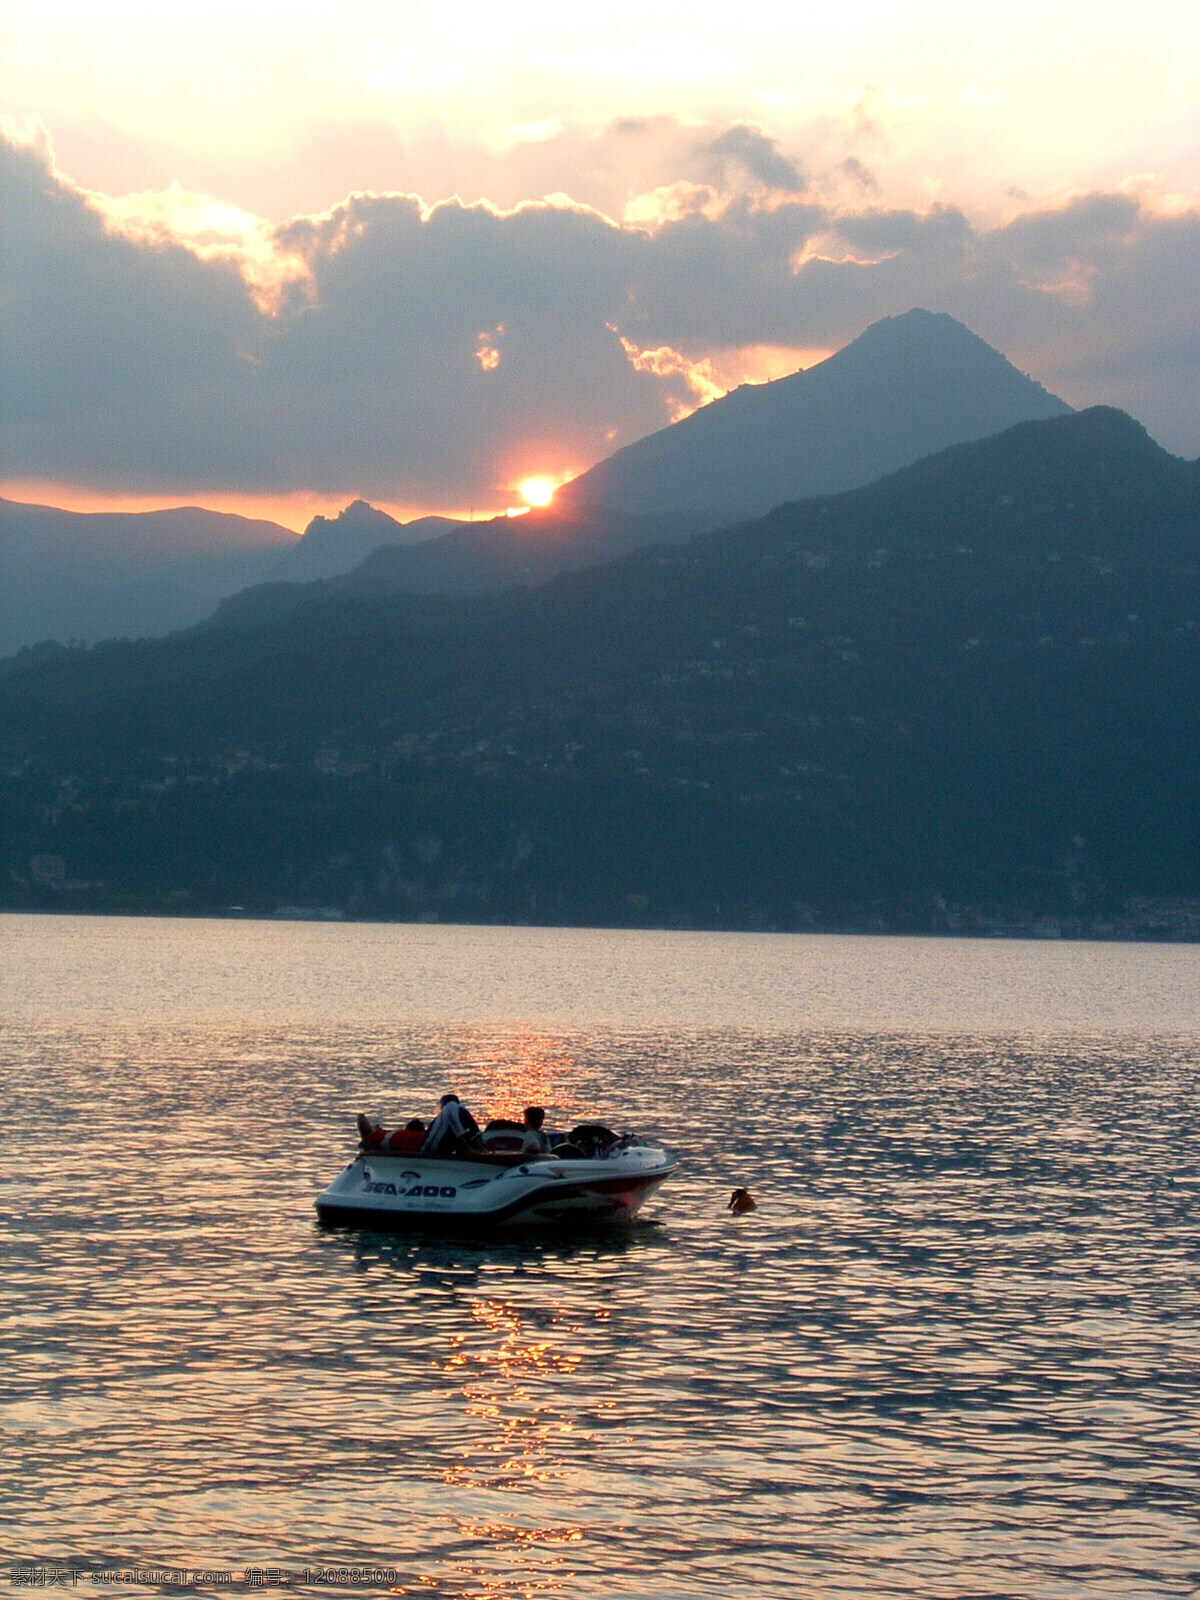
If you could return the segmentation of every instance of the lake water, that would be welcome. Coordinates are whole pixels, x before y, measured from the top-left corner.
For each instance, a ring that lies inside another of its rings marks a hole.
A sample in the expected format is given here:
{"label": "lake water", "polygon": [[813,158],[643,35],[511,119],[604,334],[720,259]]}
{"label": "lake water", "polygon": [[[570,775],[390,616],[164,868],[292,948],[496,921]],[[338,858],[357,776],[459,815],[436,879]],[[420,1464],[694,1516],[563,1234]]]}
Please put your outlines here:
{"label": "lake water", "polygon": [[[0,917],[4,1007],[0,1400],[3,1575],[107,1592],[324,1592],[482,1597],[1018,1597],[1029,1600],[1195,1595],[1200,1589],[1200,948],[1190,947],[153,920]],[[427,1115],[447,1086],[490,1115],[540,1101],[559,1125],[592,1116],[662,1137],[684,1161],[635,1226],[614,1236],[477,1244],[320,1230],[311,1202],[353,1152],[353,1114]],[[724,1204],[745,1183],[759,1209],[734,1218]]]}

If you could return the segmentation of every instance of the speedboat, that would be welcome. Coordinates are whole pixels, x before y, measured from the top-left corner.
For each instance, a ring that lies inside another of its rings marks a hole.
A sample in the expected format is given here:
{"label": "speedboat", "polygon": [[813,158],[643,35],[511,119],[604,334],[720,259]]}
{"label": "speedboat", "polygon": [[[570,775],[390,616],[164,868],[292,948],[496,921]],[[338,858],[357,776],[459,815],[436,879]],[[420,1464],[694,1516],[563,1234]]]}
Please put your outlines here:
{"label": "speedboat", "polygon": [[606,1224],[628,1220],[677,1167],[675,1157],[663,1147],[628,1133],[609,1141],[566,1139],[545,1154],[530,1156],[484,1144],[480,1150],[449,1158],[362,1149],[314,1203],[322,1224],[392,1230],[431,1227],[489,1230],[497,1226]]}

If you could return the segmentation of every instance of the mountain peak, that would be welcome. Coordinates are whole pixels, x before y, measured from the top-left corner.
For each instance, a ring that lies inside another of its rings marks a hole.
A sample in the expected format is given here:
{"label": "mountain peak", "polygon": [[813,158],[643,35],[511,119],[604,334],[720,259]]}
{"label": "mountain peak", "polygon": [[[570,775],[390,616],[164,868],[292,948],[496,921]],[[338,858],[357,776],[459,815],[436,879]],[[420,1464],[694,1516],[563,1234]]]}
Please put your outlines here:
{"label": "mountain peak", "polygon": [[314,516],[306,528],[303,537],[308,538],[315,533],[319,539],[323,538],[325,530],[368,526],[399,530],[403,525],[362,498],[356,498],[332,518],[319,514]]}
{"label": "mountain peak", "polygon": [[1097,442],[1111,441],[1131,448],[1163,455],[1167,455],[1151,436],[1143,425],[1123,410],[1108,405],[1097,405],[1076,413],[1074,417],[1075,431],[1082,437],[1089,437]]}
{"label": "mountain peak", "polygon": [[904,312],[881,318],[867,327],[854,343],[867,339],[880,339],[899,333],[924,337],[937,333],[967,338],[980,344],[985,343],[965,325],[947,313],[932,311],[923,307],[914,307]]}
{"label": "mountain peak", "polygon": [[405,524],[361,498],[356,498],[334,517],[314,516],[302,536],[277,566],[271,577],[278,581],[307,582],[330,578],[352,571],[381,547],[413,544],[432,539],[459,525],[452,519],[430,515]]}
{"label": "mountain peak", "polygon": [[870,325],[856,338],[818,366],[842,367],[856,362],[885,363],[908,360],[964,364],[969,374],[976,377],[989,368],[1022,379],[1036,392],[1045,395],[1047,391],[1012,365],[1002,353],[948,313],[913,308],[906,312],[880,319]]}
{"label": "mountain peak", "polygon": [[318,514],[312,518],[301,537],[278,565],[273,576],[278,579],[290,581],[312,581],[349,570],[380,545],[404,540],[404,525],[363,499],[357,497],[332,518]]}
{"label": "mountain peak", "polygon": [[762,514],[779,503],[858,487],[949,446],[993,435],[1019,422],[1066,414],[1071,408],[1012,366],[1005,357],[948,314],[918,308],[874,323],[842,350],[815,366],[767,384],[743,386],[683,420],[616,453],[560,491],[560,500],[651,513],[683,511],[702,514],[711,526]]}

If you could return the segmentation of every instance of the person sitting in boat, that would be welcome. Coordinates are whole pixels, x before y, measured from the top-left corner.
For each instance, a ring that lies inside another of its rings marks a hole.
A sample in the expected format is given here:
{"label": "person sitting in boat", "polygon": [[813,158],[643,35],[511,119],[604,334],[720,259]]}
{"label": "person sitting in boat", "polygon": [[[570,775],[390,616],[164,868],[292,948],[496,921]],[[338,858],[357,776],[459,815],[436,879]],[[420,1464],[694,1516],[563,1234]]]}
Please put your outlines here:
{"label": "person sitting in boat", "polygon": [[431,1124],[420,1147],[420,1154],[445,1158],[461,1155],[478,1142],[480,1129],[473,1116],[454,1093],[447,1093],[441,1097],[439,1113]]}
{"label": "person sitting in boat", "polygon": [[550,1148],[549,1138],[544,1130],[545,1110],[539,1106],[529,1106],[524,1109],[523,1116],[524,1135],[520,1153],[525,1156],[547,1153]]}
{"label": "person sitting in boat", "polygon": [[424,1123],[418,1118],[412,1118],[404,1127],[389,1134],[384,1144],[385,1151],[389,1154],[414,1154],[420,1151],[426,1131]]}
{"label": "person sitting in boat", "polygon": [[383,1145],[386,1136],[386,1132],[381,1123],[372,1120],[364,1114],[359,1113],[357,1117],[357,1124],[360,1140],[360,1150],[366,1152],[380,1149]]}

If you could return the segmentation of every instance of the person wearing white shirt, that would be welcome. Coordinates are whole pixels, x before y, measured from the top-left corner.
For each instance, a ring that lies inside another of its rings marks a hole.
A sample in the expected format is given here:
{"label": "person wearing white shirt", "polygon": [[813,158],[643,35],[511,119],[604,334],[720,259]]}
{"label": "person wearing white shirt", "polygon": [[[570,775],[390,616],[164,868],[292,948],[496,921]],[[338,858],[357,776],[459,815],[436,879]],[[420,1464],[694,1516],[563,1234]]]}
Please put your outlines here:
{"label": "person wearing white shirt", "polygon": [[446,1158],[458,1155],[479,1135],[479,1128],[473,1116],[454,1093],[447,1093],[441,1097],[439,1112],[431,1124],[421,1145],[420,1154]]}
{"label": "person wearing white shirt", "polygon": [[550,1148],[550,1141],[543,1128],[545,1116],[544,1108],[537,1106],[525,1107],[523,1115],[524,1139],[520,1154],[524,1156],[546,1153]]}

